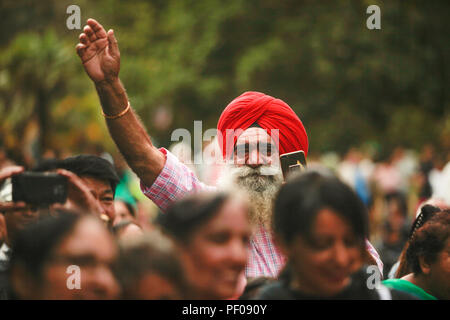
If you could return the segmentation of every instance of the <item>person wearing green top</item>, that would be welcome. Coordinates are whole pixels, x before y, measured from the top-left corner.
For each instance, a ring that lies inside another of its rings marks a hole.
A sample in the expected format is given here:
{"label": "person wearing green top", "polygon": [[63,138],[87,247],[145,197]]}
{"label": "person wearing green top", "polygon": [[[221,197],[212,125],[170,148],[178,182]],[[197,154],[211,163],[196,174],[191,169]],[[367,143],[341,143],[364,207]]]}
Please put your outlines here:
{"label": "person wearing green top", "polygon": [[402,279],[390,279],[382,281],[382,284],[392,289],[396,289],[397,290],[406,292],[416,296],[422,300],[437,300],[437,298],[428,293],[421,288],[414,284],[406,280]]}
{"label": "person wearing green top", "polygon": [[423,226],[415,230],[408,244],[406,252],[406,262],[411,272],[400,279],[391,279],[381,282],[386,286],[412,294],[424,300],[450,300],[450,210],[445,210],[434,214]]}

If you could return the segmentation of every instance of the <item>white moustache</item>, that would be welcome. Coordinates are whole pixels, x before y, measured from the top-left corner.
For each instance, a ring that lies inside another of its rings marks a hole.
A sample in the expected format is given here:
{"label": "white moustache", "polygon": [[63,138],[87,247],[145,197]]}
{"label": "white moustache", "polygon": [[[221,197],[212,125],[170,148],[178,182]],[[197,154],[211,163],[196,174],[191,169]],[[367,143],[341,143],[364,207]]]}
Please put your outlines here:
{"label": "white moustache", "polygon": [[272,203],[278,189],[281,186],[283,179],[281,168],[274,165],[265,165],[255,168],[246,165],[237,167],[233,165],[227,167],[222,174],[219,183],[220,187],[244,196],[248,200],[251,223],[255,225],[263,225],[269,228],[272,209]]}
{"label": "white moustache", "polygon": [[243,177],[251,175],[270,176],[274,176],[282,174],[280,167],[275,165],[263,165],[259,167],[255,168],[250,167],[245,165],[246,166],[237,167],[233,166],[229,168],[231,175],[241,177]]}

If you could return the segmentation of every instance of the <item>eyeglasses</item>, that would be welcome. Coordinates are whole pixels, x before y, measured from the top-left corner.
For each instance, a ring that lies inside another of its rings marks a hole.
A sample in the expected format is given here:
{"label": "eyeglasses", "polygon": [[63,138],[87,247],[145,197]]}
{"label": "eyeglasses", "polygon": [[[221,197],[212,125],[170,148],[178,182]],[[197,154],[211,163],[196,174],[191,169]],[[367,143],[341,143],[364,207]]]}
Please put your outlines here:
{"label": "eyeglasses", "polygon": [[234,150],[234,155],[238,157],[238,158],[242,158],[244,157],[256,149],[259,154],[270,157],[274,153],[278,151],[276,147],[273,143],[261,142],[257,142],[255,143],[240,143],[235,145]]}

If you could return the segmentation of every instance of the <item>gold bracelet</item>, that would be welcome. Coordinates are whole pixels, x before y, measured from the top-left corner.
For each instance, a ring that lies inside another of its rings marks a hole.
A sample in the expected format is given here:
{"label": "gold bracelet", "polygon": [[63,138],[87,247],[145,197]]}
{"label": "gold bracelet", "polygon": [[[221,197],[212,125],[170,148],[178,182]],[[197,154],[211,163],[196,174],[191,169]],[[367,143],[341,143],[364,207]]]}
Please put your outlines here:
{"label": "gold bracelet", "polygon": [[116,119],[122,117],[124,115],[130,110],[131,106],[129,101],[128,100],[128,104],[127,106],[123,111],[118,114],[113,116],[107,115],[103,112],[103,109],[102,112],[103,116],[108,119]]}

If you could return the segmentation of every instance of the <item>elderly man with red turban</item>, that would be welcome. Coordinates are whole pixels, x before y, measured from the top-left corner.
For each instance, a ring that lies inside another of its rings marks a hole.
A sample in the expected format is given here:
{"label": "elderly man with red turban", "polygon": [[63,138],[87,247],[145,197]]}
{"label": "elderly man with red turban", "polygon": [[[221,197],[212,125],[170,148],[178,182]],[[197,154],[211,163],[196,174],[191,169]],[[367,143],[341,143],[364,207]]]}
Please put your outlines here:
{"label": "elderly man with red turban", "polygon": [[[232,101],[224,110],[218,123],[219,142],[224,159],[231,163],[227,168],[219,182],[219,187],[226,188],[230,185],[248,196],[250,205],[250,217],[255,227],[250,244],[250,255],[245,272],[247,277],[269,276],[275,278],[284,264],[284,257],[274,244],[269,226],[272,202],[279,187],[283,180],[279,164],[279,154],[303,150],[306,157],[308,150],[308,138],[303,124],[291,108],[283,101],[258,92],[246,92]],[[191,192],[216,189],[200,182],[195,174],[164,148],[158,149],[154,147],[143,126],[131,108],[125,90],[118,77],[120,66],[120,54],[113,30],[106,31],[97,21],[90,18],[81,35],[77,50],[86,71],[95,84],[111,135],[130,166],[141,180],[141,188],[145,195],[154,201],[159,207],[164,212],[171,203]],[[368,242],[369,249],[378,258],[376,253]]]}

